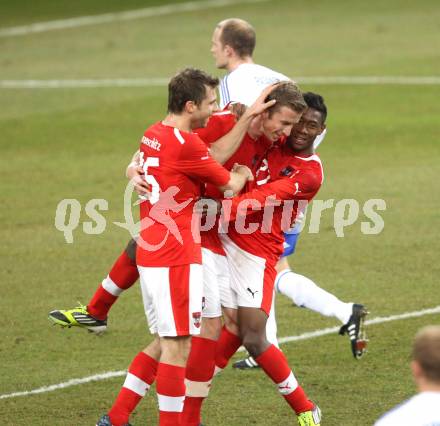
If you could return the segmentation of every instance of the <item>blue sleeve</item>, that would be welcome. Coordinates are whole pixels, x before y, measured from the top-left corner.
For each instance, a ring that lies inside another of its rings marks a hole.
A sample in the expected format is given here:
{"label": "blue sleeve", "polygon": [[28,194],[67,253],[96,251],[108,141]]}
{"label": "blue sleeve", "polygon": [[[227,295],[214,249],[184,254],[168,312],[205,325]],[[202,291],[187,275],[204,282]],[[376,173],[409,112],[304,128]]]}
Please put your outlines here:
{"label": "blue sleeve", "polygon": [[297,241],[299,237],[299,232],[293,232],[291,231],[283,234],[285,239],[284,244],[284,251],[281,257],[285,257],[289,256],[295,252]]}

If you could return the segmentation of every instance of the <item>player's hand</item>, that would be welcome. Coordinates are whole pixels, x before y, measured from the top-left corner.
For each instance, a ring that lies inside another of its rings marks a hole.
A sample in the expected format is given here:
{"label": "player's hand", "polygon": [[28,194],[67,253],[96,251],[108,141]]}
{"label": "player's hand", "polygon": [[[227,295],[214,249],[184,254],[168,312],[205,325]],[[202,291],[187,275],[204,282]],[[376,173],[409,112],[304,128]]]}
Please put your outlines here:
{"label": "player's hand", "polygon": [[254,179],[253,173],[252,172],[249,167],[235,163],[231,171],[242,175],[246,177],[247,179],[247,181],[253,181]]}
{"label": "player's hand", "polygon": [[265,101],[267,97],[280,83],[275,83],[265,88],[261,93],[254,103],[246,110],[246,114],[248,114],[252,117],[256,116],[260,114],[275,104],[276,100]]}
{"label": "player's hand", "polygon": [[245,112],[247,108],[247,106],[243,104],[236,102],[238,103],[233,103],[229,104],[228,108],[235,116],[237,120],[239,120]]}
{"label": "player's hand", "polygon": [[133,164],[128,166],[127,171],[127,176],[130,180],[134,187],[134,190],[140,195],[148,198],[151,190],[150,186],[145,180],[143,169],[138,165]]}

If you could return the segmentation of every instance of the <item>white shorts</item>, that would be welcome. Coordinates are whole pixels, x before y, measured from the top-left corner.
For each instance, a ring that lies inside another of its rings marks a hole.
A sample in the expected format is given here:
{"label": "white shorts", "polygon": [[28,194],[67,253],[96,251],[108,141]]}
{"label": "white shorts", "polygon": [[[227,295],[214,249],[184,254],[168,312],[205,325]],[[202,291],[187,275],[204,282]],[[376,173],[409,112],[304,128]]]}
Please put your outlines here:
{"label": "white shorts", "polygon": [[211,318],[216,318],[222,315],[221,307],[230,304],[230,301],[233,296],[230,286],[230,278],[229,269],[226,257],[215,253],[208,249],[202,247],[203,279],[203,304],[202,317]]}
{"label": "white shorts", "polygon": [[203,287],[203,269],[201,264],[191,264],[168,267],[146,267],[138,266],[145,311],[151,333],[161,336],[184,336],[200,334]]}
{"label": "white shorts", "polygon": [[230,285],[234,296],[231,305],[226,307],[236,308],[239,306],[244,307],[261,308],[268,316],[271,308],[275,278],[277,273],[275,268],[276,262],[256,256],[244,250],[238,246],[225,234],[220,234],[220,236],[226,255],[230,273]]}

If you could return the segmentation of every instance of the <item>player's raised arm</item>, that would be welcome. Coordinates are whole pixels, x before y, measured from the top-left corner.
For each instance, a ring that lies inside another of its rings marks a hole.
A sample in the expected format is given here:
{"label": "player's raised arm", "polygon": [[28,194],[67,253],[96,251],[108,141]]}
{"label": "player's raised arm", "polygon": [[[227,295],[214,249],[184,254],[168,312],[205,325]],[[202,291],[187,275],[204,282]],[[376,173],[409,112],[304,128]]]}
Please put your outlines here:
{"label": "player's raised arm", "polygon": [[191,136],[191,142],[186,144],[178,163],[178,168],[186,174],[205,183],[209,183],[217,187],[222,191],[232,191],[234,195],[241,191],[247,181],[254,179],[252,172],[248,167],[236,164],[231,171],[227,170],[213,158],[207,147],[197,135]]}
{"label": "player's raised arm", "polygon": [[266,88],[252,105],[246,109],[230,132],[211,144],[210,151],[211,156],[220,163],[223,164],[233,155],[238,148],[247,131],[252,120],[257,116],[275,104],[276,100],[272,99],[267,101],[268,96],[277,85],[273,85]]}
{"label": "player's raised arm", "polygon": [[250,191],[233,198],[231,208],[231,213],[227,220],[232,221],[239,216],[248,216],[253,214],[260,209],[251,209],[245,201],[250,200],[257,201],[263,208],[271,205],[276,206],[282,205],[284,201],[291,200],[296,201],[312,199],[318,191],[321,186],[321,176],[318,174],[300,172],[292,177],[282,178],[260,186]]}

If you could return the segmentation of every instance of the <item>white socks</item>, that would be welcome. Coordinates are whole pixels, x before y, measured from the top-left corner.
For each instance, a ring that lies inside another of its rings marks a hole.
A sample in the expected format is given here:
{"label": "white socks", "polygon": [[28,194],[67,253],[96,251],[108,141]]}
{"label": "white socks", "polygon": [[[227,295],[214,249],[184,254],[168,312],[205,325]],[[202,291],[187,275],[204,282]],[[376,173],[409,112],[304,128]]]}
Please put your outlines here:
{"label": "white socks", "polygon": [[[306,277],[295,273],[289,269],[285,269],[277,274],[275,282],[275,287],[277,291],[291,299],[297,306],[304,307],[319,313],[325,316],[334,317],[338,318],[342,324],[347,323],[352,313],[352,309],[353,303],[345,303],[341,301],[333,295],[317,286],[313,281]],[[268,331],[268,340],[270,341]]]}

